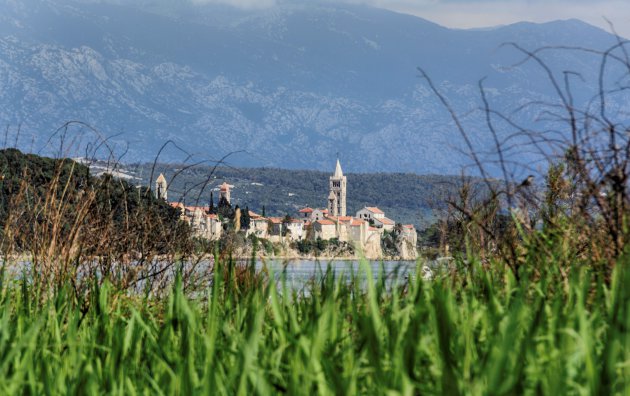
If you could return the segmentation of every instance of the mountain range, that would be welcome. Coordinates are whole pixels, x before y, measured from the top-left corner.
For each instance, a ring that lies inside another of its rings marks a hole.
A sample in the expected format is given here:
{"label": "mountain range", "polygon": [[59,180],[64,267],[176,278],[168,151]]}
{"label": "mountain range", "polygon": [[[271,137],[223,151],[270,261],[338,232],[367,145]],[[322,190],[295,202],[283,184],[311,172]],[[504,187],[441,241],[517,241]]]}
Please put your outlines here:
{"label": "mountain range", "polygon": [[[557,98],[541,67],[531,60],[523,63],[524,55],[506,42],[531,50],[547,46],[577,46],[604,50],[618,42],[614,35],[575,19],[541,24],[523,23],[486,29],[462,30],[446,28],[421,18],[361,5],[290,1],[258,10],[241,10],[219,5],[197,5],[185,2],[138,4],[80,0],[1,0],[0,5],[0,124],[6,125],[5,142],[30,151],[91,150],[105,156],[105,145],[87,144],[107,136],[109,146],[127,162],[152,161],[167,140],[175,142],[160,153],[159,161],[182,161],[189,153],[200,159],[218,159],[231,152],[230,163],[240,166],[327,170],[338,155],[349,172],[399,172],[457,174],[471,159],[462,153],[464,143],[449,114],[417,70],[422,67],[462,120],[476,150],[492,152],[493,140],[486,128],[477,84],[482,77],[492,107],[505,113],[534,101],[557,103]],[[602,57],[589,52],[555,49],[540,54],[558,77],[567,69],[581,74],[574,87],[575,102],[586,103],[597,91],[597,77]],[[526,126],[544,128],[535,109],[520,111],[516,118]],[[510,160],[532,162],[537,155],[515,149]],[[629,97],[617,97],[614,108],[628,108]],[[66,130],[56,130],[65,123],[77,120]],[[499,135],[507,136],[509,129],[498,126]]]}

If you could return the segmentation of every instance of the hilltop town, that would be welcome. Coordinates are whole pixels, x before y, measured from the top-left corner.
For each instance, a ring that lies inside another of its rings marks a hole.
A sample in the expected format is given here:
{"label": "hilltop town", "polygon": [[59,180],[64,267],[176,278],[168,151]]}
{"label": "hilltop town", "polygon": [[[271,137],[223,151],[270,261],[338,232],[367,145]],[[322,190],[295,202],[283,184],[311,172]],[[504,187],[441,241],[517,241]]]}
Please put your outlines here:
{"label": "hilltop town", "polygon": [[325,207],[317,208],[305,207],[283,217],[267,216],[236,206],[232,209],[231,185],[224,181],[219,187],[218,205],[214,206],[214,199],[211,192],[208,206],[190,206],[181,201],[168,202],[168,183],[164,175],[160,174],[155,182],[155,193],[157,198],[165,201],[181,211],[181,219],[188,224],[197,238],[210,241],[218,241],[229,232],[243,233],[247,237],[252,237],[287,246],[293,245],[302,246],[310,242],[315,243],[323,241],[346,244],[354,251],[355,255],[376,259],[386,256],[382,247],[382,239],[388,236],[395,241],[396,258],[415,259],[417,255],[417,234],[414,225],[397,223],[376,206],[367,206],[356,212],[354,216],[348,215],[346,202],[348,179],[344,174],[339,160],[337,160],[334,172],[329,178],[329,190]]}

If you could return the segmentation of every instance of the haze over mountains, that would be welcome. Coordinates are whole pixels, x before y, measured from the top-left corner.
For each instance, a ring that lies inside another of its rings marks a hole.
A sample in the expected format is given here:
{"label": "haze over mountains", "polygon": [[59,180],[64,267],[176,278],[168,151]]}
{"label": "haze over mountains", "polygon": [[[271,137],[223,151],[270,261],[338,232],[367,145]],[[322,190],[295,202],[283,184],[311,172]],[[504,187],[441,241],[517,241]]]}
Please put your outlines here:
{"label": "haze over mountains", "polygon": [[[530,50],[553,44],[603,49],[616,44],[616,37],[577,20],[538,24],[524,23],[484,30],[453,30],[419,18],[370,7],[311,2],[287,2],[268,9],[245,11],[217,5],[194,6],[182,4],[139,8],[123,4],[62,0],[0,1],[0,123],[20,132],[19,141],[21,148],[43,148],[54,130],[70,119],[83,121],[110,137],[122,153],[129,144],[124,161],[151,161],[163,143],[170,138],[184,149],[203,158],[219,158],[228,152],[245,150],[231,159],[237,165],[329,170],[338,152],[350,172],[386,171],[428,173],[457,173],[470,160],[456,150],[464,145],[446,110],[418,76],[417,66],[424,68],[464,120],[477,148],[486,150],[493,142],[484,125],[477,84],[482,77],[493,107],[507,111],[534,100],[554,101],[555,95],[540,69],[532,61],[509,69],[524,56],[501,43],[514,42]],[[559,76],[567,68],[582,73],[574,91],[576,102],[586,102],[597,92],[596,77],[600,63],[599,57],[578,51],[549,51],[544,57]],[[518,118],[527,125],[538,125],[535,110],[520,112]],[[183,156],[171,148],[163,154],[162,160],[178,160]],[[630,101],[620,96],[612,107],[622,110]],[[532,160],[531,153],[514,153],[514,160]]]}

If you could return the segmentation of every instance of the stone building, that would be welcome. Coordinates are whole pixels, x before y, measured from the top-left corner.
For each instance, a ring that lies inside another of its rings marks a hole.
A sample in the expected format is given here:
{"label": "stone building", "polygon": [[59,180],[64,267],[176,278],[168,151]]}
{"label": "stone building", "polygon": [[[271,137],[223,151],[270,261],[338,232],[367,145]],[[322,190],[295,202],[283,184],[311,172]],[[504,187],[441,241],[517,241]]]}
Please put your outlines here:
{"label": "stone building", "polygon": [[286,230],[286,235],[290,240],[294,241],[298,240],[302,240],[305,233],[305,224],[302,220],[298,219],[292,219],[285,224]]}
{"label": "stone building", "polygon": [[384,212],[377,207],[365,207],[356,213],[356,217],[363,220],[367,221],[371,224],[376,228],[380,230],[391,231],[394,229],[395,225],[394,221],[386,217]]}
{"label": "stone building", "polygon": [[328,199],[328,211],[331,216],[346,216],[346,196],[347,178],[343,174],[339,160],[337,160],[335,171],[329,180],[330,191]]}
{"label": "stone building", "polygon": [[190,225],[194,236],[210,240],[218,240],[222,234],[222,224],[217,215],[213,214],[208,214],[204,207],[190,206],[186,206],[180,202],[173,202],[169,204],[174,208],[180,210],[180,218]]}
{"label": "stone building", "polygon": [[392,232],[395,226],[395,222],[392,220],[386,217],[380,217],[378,218],[374,218],[372,221],[375,227],[379,229],[381,229]]}
{"label": "stone building", "polygon": [[251,234],[255,235],[260,238],[267,238],[268,234],[269,222],[267,218],[263,217],[255,212],[249,211],[250,223],[249,229],[247,231],[247,235],[251,235]]}
{"label": "stone building", "polygon": [[314,240],[318,239],[327,240],[332,239],[337,237],[337,230],[336,225],[333,221],[329,220],[318,220],[312,223],[312,236]]}
{"label": "stone building", "polygon": [[230,193],[231,186],[225,182],[220,186],[219,191],[220,193],[219,198],[220,201],[223,197],[228,203],[231,203],[231,191]]}
{"label": "stone building", "polygon": [[324,219],[329,215],[329,213],[328,209],[314,209],[311,214],[311,221],[323,220]]}
{"label": "stone building", "polygon": [[161,172],[157,179],[155,184],[156,184],[155,194],[157,199],[161,199],[165,201],[167,201],[167,192],[168,188],[166,179],[162,173]]}
{"label": "stone building", "polygon": [[221,222],[216,214],[208,214],[204,213],[199,228],[198,235],[203,238],[210,240],[217,240],[221,237],[223,229]]}
{"label": "stone building", "polygon": [[309,208],[311,207],[305,207],[307,208],[300,209],[297,213],[297,218],[301,220],[305,223],[312,220],[311,216],[314,210],[315,209]]}
{"label": "stone building", "polygon": [[282,235],[283,231],[282,222],[283,219],[280,217],[268,217],[268,238],[273,242],[280,242],[282,239]]}
{"label": "stone building", "polygon": [[356,213],[356,217],[360,219],[366,220],[368,221],[379,218],[384,218],[385,216],[384,212],[377,207],[364,207],[364,208],[360,210]]}

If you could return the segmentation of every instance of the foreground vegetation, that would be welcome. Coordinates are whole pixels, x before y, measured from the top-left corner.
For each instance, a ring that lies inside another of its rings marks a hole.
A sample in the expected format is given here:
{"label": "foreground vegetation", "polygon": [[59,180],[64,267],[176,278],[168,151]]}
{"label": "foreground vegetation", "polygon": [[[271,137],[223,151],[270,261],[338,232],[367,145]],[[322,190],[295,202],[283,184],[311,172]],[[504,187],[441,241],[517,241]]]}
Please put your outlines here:
{"label": "foreground vegetation", "polygon": [[458,274],[446,272],[428,283],[419,276],[388,289],[382,276],[373,282],[368,265],[363,265],[359,276],[333,277],[332,268],[306,293],[290,289],[280,281],[225,262],[216,264],[213,285],[194,294],[186,293],[180,275],[164,299],[115,291],[108,282],[92,285],[87,304],[77,301],[68,284],[41,305],[37,303],[27,280],[4,282],[0,302],[0,393],[5,394],[96,394],[105,392],[119,394],[388,394],[628,394],[630,388],[630,272],[626,255],[616,267],[610,285],[586,270],[575,270],[564,283],[551,264],[549,272],[535,276],[524,272],[519,284],[504,266],[481,267],[478,262],[459,263]]}

